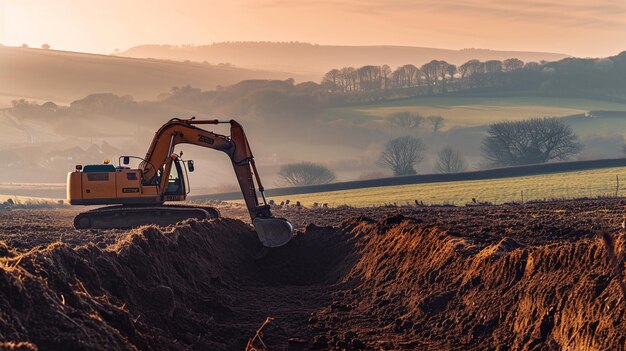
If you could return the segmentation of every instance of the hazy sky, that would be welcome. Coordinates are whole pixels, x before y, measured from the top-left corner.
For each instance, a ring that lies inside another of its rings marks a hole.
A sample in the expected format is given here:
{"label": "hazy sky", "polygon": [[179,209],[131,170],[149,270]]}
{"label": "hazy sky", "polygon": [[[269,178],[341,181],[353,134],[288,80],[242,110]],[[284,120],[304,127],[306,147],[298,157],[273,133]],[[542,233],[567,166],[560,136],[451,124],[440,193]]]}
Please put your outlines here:
{"label": "hazy sky", "polygon": [[204,44],[223,41],[299,41],[323,44],[371,45],[403,45],[457,49],[473,47],[478,48],[559,52],[582,56],[607,56],[626,50],[626,0],[429,0],[292,0],[223,0],[219,1],[181,0],[0,0],[0,43],[19,46],[23,43],[38,47],[45,42],[58,49],[103,53],[140,44]]}

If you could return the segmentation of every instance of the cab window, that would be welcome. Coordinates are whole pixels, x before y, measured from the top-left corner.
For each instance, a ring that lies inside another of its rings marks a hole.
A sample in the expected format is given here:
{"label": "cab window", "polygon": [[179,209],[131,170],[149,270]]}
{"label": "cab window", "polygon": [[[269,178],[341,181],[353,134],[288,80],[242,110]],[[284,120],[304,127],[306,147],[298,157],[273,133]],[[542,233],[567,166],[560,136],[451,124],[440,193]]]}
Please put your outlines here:
{"label": "cab window", "polygon": [[172,165],[170,173],[168,180],[168,183],[165,195],[177,195],[184,194],[183,182],[181,175],[182,175],[180,163],[178,160],[175,160]]}

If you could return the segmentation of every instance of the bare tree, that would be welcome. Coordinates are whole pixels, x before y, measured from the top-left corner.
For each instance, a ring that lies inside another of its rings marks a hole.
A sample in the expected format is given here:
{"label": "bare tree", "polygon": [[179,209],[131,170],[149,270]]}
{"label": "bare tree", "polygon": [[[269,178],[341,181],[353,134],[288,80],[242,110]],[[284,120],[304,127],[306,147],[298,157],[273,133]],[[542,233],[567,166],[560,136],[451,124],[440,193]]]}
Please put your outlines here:
{"label": "bare tree", "polygon": [[394,73],[397,72],[397,77],[400,87],[412,87],[417,85],[419,79],[420,71],[417,67],[411,64],[407,64],[398,68]]}
{"label": "bare tree", "polygon": [[502,72],[503,66],[502,62],[498,60],[487,60],[484,65],[486,74],[487,73],[495,73]]}
{"label": "bare tree", "polygon": [[356,71],[353,67],[345,67],[340,70],[341,74],[340,79],[341,77],[341,82],[342,90],[343,92],[350,91],[354,91],[356,87],[356,82],[357,78]]}
{"label": "bare tree", "polygon": [[485,64],[478,60],[474,59],[468,61],[462,65],[458,67],[462,79],[468,79],[470,87],[474,87],[478,85],[478,76],[485,72]]}
{"label": "bare tree", "polygon": [[335,180],[336,176],[331,170],[324,166],[319,164],[307,162],[301,163],[282,165],[278,173],[279,178],[284,184],[298,186],[305,185],[326,184]]}
{"label": "bare tree", "polygon": [[508,72],[515,71],[523,68],[524,67],[524,63],[523,61],[516,58],[511,58],[503,61],[503,66],[502,64],[503,71]]}
{"label": "bare tree", "polygon": [[440,173],[456,173],[464,171],[466,168],[466,163],[460,152],[446,145],[438,154],[438,158],[435,164],[435,169]]}
{"label": "bare tree", "polygon": [[450,66],[450,64],[445,61],[441,60],[440,61],[436,61],[436,69],[437,77],[436,79],[441,81],[443,93],[447,91],[447,85],[446,78],[448,74],[448,70]]}
{"label": "bare tree", "polygon": [[49,44],[45,43],[41,45],[41,48],[45,50],[48,50],[52,47]]}
{"label": "bare tree", "polygon": [[485,158],[493,165],[499,166],[518,165],[548,162],[554,160],[565,160],[581,151],[582,145],[578,142],[578,138],[569,127],[556,118],[535,118],[521,121],[495,123],[489,126],[488,134],[483,141],[482,150]]}
{"label": "bare tree", "polygon": [[390,76],[389,83],[390,87],[392,87],[397,88],[402,87],[402,73],[399,69],[395,69],[397,70],[392,71]]}
{"label": "bare tree", "polygon": [[422,123],[424,118],[418,113],[408,111],[392,113],[387,119],[387,123],[393,128],[408,129],[419,129]]}
{"label": "bare tree", "polygon": [[433,60],[423,65],[422,65],[420,69],[422,73],[426,80],[426,84],[427,84],[429,88],[429,92],[433,93],[433,86],[436,82],[438,78],[440,70],[439,67],[439,61]]}
{"label": "bare tree", "polygon": [[433,115],[435,116],[430,116],[426,117],[427,120],[430,124],[432,128],[433,132],[433,134],[437,134],[439,130],[443,127],[444,123],[444,119],[443,117],[438,115]]}
{"label": "bare tree", "polygon": [[469,77],[470,73],[470,69],[469,62],[459,66],[457,70],[459,74],[461,79],[465,79],[465,78]]}
{"label": "bare tree", "polygon": [[326,87],[331,91],[335,91],[339,89],[339,84],[341,75],[341,71],[337,69],[332,69],[324,75],[323,79],[321,83],[322,85]]}
{"label": "bare tree", "polygon": [[[456,65],[452,64],[448,64],[447,67],[447,72],[450,81],[453,81],[458,70]],[[448,92],[448,88],[446,84],[444,87],[444,91]]]}
{"label": "bare tree", "polygon": [[447,72],[450,80],[454,79],[455,76],[458,70],[457,66],[453,64],[448,64],[447,68]]}
{"label": "bare tree", "polygon": [[425,144],[419,139],[411,136],[404,136],[390,140],[385,144],[385,148],[378,162],[378,165],[391,169],[395,176],[409,175],[416,174],[415,165],[420,162],[423,161],[426,148]]}
{"label": "bare tree", "polygon": [[388,89],[389,87],[389,81],[392,73],[391,68],[387,65],[385,64],[380,67],[380,73],[382,81],[382,84],[384,89]]}
{"label": "bare tree", "polygon": [[471,77],[471,76],[479,74],[484,73],[485,68],[483,63],[478,60],[474,59],[468,61],[459,67],[459,70],[466,72],[464,76]]}
{"label": "bare tree", "polygon": [[380,66],[367,65],[360,68],[356,70],[359,84],[360,91],[368,91],[377,90],[381,88],[380,71]]}

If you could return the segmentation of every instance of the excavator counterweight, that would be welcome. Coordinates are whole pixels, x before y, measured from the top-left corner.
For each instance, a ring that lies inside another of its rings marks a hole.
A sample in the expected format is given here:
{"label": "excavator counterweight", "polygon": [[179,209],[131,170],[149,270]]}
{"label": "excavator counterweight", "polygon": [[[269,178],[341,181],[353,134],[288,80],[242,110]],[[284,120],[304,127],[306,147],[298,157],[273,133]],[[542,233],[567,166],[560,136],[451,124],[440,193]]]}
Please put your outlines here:
{"label": "excavator counterweight", "polygon": [[[293,227],[287,220],[273,216],[264,196],[264,191],[247,138],[240,124],[233,120],[224,121],[212,120],[197,120],[193,118],[185,120],[175,118],[164,124],[156,133],[145,157],[122,156],[117,167],[107,163],[96,165],[77,165],[75,171],[68,174],[67,197],[71,205],[110,205],[81,213],[74,220],[74,226],[78,229],[96,228],[103,229],[126,229],[148,224],[166,225],[173,224],[188,218],[203,219],[219,218],[219,210],[209,206],[175,205],[168,202],[185,201],[189,191],[187,172],[192,172],[194,168],[193,161],[182,161],[182,153],[176,154],[173,149],[179,144],[191,144],[224,152],[228,155],[232,163],[248,212],[262,244],[267,247],[278,247],[288,243],[293,235]],[[196,126],[202,124],[219,124],[230,123],[230,137],[207,131]],[[135,170],[128,167],[131,158],[140,159],[139,165]],[[257,189],[261,196],[262,202],[258,202]]]}

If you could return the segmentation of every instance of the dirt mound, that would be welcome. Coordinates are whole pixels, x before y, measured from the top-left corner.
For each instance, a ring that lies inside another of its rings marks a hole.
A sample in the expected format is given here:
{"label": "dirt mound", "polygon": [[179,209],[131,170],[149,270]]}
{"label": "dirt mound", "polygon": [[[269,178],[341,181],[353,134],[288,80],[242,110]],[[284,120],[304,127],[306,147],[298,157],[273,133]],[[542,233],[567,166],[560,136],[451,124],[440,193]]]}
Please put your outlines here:
{"label": "dirt mound", "polygon": [[[344,309],[320,311],[317,316],[319,323],[328,325],[333,320],[354,326],[350,332],[332,333],[326,338],[336,347],[363,345],[385,349],[532,350],[539,349],[623,349],[626,341],[625,303],[617,281],[612,275],[607,252],[600,239],[586,239],[571,243],[526,247],[509,238],[504,238],[495,245],[473,238],[454,236],[398,216],[376,223],[362,222],[352,229],[352,234],[361,238],[355,249],[359,259],[344,279],[356,288],[335,293],[332,304],[341,304]],[[620,254],[626,253],[626,243],[621,238],[617,244]]]}
{"label": "dirt mound", "polygon": [[[61,243],[19,254],[0,244],[0,348],[84,350],[105,348],[119,350],[242,350],[266,317],[275,317],[263,331],[262,339],[269,349],[305,350],[310,349],[396,349],[499,350],[623,349],[626,342],[625,302],[602,240],[588,236],[567,242],[534,244],[503,236],[496,240],[493,234],[479,235],[446,231],[423,222],[397,215],[377,221],[359,216],[334,227],[307,226],[285,247],[264,252],[251,228],[242,222],[228,219],[184,223],[166,230],[149,227],[131,233],[105,249],[95,245],[76,247]],[[616,237],[614,247],[621,270],[626,246],[624,238]]]}
{"label": "dirt mound", "polygon": [[249,227],[238,221],[225,219],[211,222],[189,222],[166,233],[151,227],[132,234],[114,246],[104,250],[92,245],[74,249],[65,244],[55,244],[5,262],[5,269],[0,270],[0,300],[2,325],[0,339],[13,342],[27,341],[46,349],[101,349],[103,344],[113,349],[183,349],[190,344],[199,349],[231,349],[233,340],[229,336],[244,332],[231,322],[220,324],[220,320],[228,321],[231,312],[226,305],[232,300],[228,295],[227,290],[237,289],[242,281],[249,283],[258,280],[251,260],[246,260],[256,249],[256,236]]}

